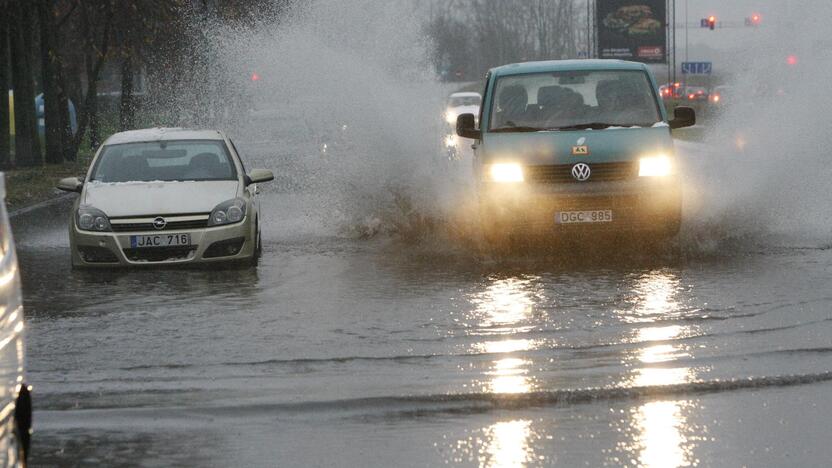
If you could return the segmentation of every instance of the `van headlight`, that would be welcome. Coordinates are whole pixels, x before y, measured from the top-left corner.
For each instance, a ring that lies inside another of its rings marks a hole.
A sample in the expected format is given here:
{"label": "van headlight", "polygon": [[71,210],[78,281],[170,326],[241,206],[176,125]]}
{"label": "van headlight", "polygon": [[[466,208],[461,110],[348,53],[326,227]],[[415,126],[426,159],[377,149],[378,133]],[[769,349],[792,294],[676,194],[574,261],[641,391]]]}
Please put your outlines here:
{"label": "van headlight", "polygon": [[524,181],[524,175],[522,165],[511,163],[505,163],[503,164],[495,164],[491,165],[488,171],[489,180],[493,182],[502,183],[518,183]]}
{"label": "van headlight", "polygon": [[236,199],[229,200],[218,205],[213,209],[208,222],[208,226],[217,226],[238,223],[244,219],[246,212],[246,201],[242,198],[234,198]]}
{"label": "van headlight", "polygon": [[668,176],[673,174],[673,164],[671,158],[666,155],[658,155],[654,156],[644,157],[640,159],[639,170],[639,177],[661,177]]}
{"label": "van headlight", "polygon": [[102,211],[96,208],[89,206],[80,206],[76,214],[76,223],[79,229],[86,231],[101,232],[111,232],[111,227],[110,222],[106,214]]}

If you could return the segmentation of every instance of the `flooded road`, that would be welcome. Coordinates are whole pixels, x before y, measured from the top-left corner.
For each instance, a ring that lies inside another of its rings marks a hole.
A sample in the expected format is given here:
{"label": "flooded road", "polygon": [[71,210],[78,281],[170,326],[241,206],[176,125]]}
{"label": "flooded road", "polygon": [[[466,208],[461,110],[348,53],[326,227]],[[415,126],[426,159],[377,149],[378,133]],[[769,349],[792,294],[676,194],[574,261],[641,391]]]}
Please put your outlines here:
{"label": "flooded road", "polygon": [[[832,413],[832,290],[832,251],[822,245],[782,244],[732,246],[692,254],[686,251],[628,253],[588,250],[492,258],[478,251],[434,240],[406,241],[396,235],[354,236],[331,230],[316,212],[319,195],[294,184],[305,177],[291,158],[272,160],[279,182],[264,194],[264,258],[255,270],[71,271],[65,227],[68,202],[14,219],[26,299],[29,380],[35,389],[34,466],[496,466],[824,466],[832,455],[825,431]],[[265,161],[272,156],[255,144],[248,145],[249,159]]]}

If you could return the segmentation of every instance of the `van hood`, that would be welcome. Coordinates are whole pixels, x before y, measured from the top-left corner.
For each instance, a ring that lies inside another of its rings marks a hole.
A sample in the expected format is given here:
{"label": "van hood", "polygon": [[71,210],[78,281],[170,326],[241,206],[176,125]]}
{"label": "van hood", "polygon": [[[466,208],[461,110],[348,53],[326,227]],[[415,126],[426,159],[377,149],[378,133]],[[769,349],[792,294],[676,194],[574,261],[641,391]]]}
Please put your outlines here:
{"label": "van hood", "polygon": [[110,217],[117,217],[151,215],[167,215],[211,212],[216,205],[237,196],[239,181],[233,181],[134,182],[116,183],[104,183],[93,181],[84,185],[84,195],[80,204],[91,206],[101,210]]}
{"label": "van hood", "polygon": [[[673,142],[669,127],[665,126],[644,128],[612,128],[601,130],[561,131],[526,133],[485,133],[483,137],[483,163],[515,162],[527,165],[551,165],[570,164],[581,161],[598,163],[631,161],[643,156],[664,152],[673,153]],[[586,155],[581,149],[585,145]]]}

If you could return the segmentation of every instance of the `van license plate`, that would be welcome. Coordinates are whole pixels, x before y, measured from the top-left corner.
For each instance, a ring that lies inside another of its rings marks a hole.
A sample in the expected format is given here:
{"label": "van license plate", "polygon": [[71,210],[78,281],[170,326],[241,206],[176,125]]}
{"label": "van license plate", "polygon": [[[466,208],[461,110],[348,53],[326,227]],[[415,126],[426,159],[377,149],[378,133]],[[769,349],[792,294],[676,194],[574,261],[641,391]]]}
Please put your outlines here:
{"label": "van license plate", "polygon": [[594,223],[609,223],[613,221],[613,210],[591,210],[589,211],[572,211],[558,212],[556,215],[556,224],[571,224]]}
{"label": "van license plate", "polygon": [[160,247],[183,246],[191,246],[191,234],[161,234],[159,235],[142,235],[130,236],[131,248],[147,248]]}

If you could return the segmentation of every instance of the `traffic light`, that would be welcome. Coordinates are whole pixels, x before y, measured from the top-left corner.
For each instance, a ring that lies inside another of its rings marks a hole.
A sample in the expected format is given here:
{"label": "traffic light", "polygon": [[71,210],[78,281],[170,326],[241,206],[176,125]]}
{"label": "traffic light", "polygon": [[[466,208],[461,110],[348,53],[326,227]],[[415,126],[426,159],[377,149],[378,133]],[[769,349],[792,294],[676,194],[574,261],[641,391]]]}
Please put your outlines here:
{"label": "traffic light", "polygon": [[715,30],[717,19],[716,17],[712,15],[707,18],[708,26],[710,30]]}
{"label": "traffic light", "polygon": [[797,56],[795,55],[788,55],[786,59],[786,63],[790,66],[795,66],[798,64],[799,60]]}
{"label": "traffic light", "polygon": [[755,13],[748,17],[746,18],[745,22],[746,26],[755,27],[759,26],[760,25],[762,21],[762,16],[759,14]]}

